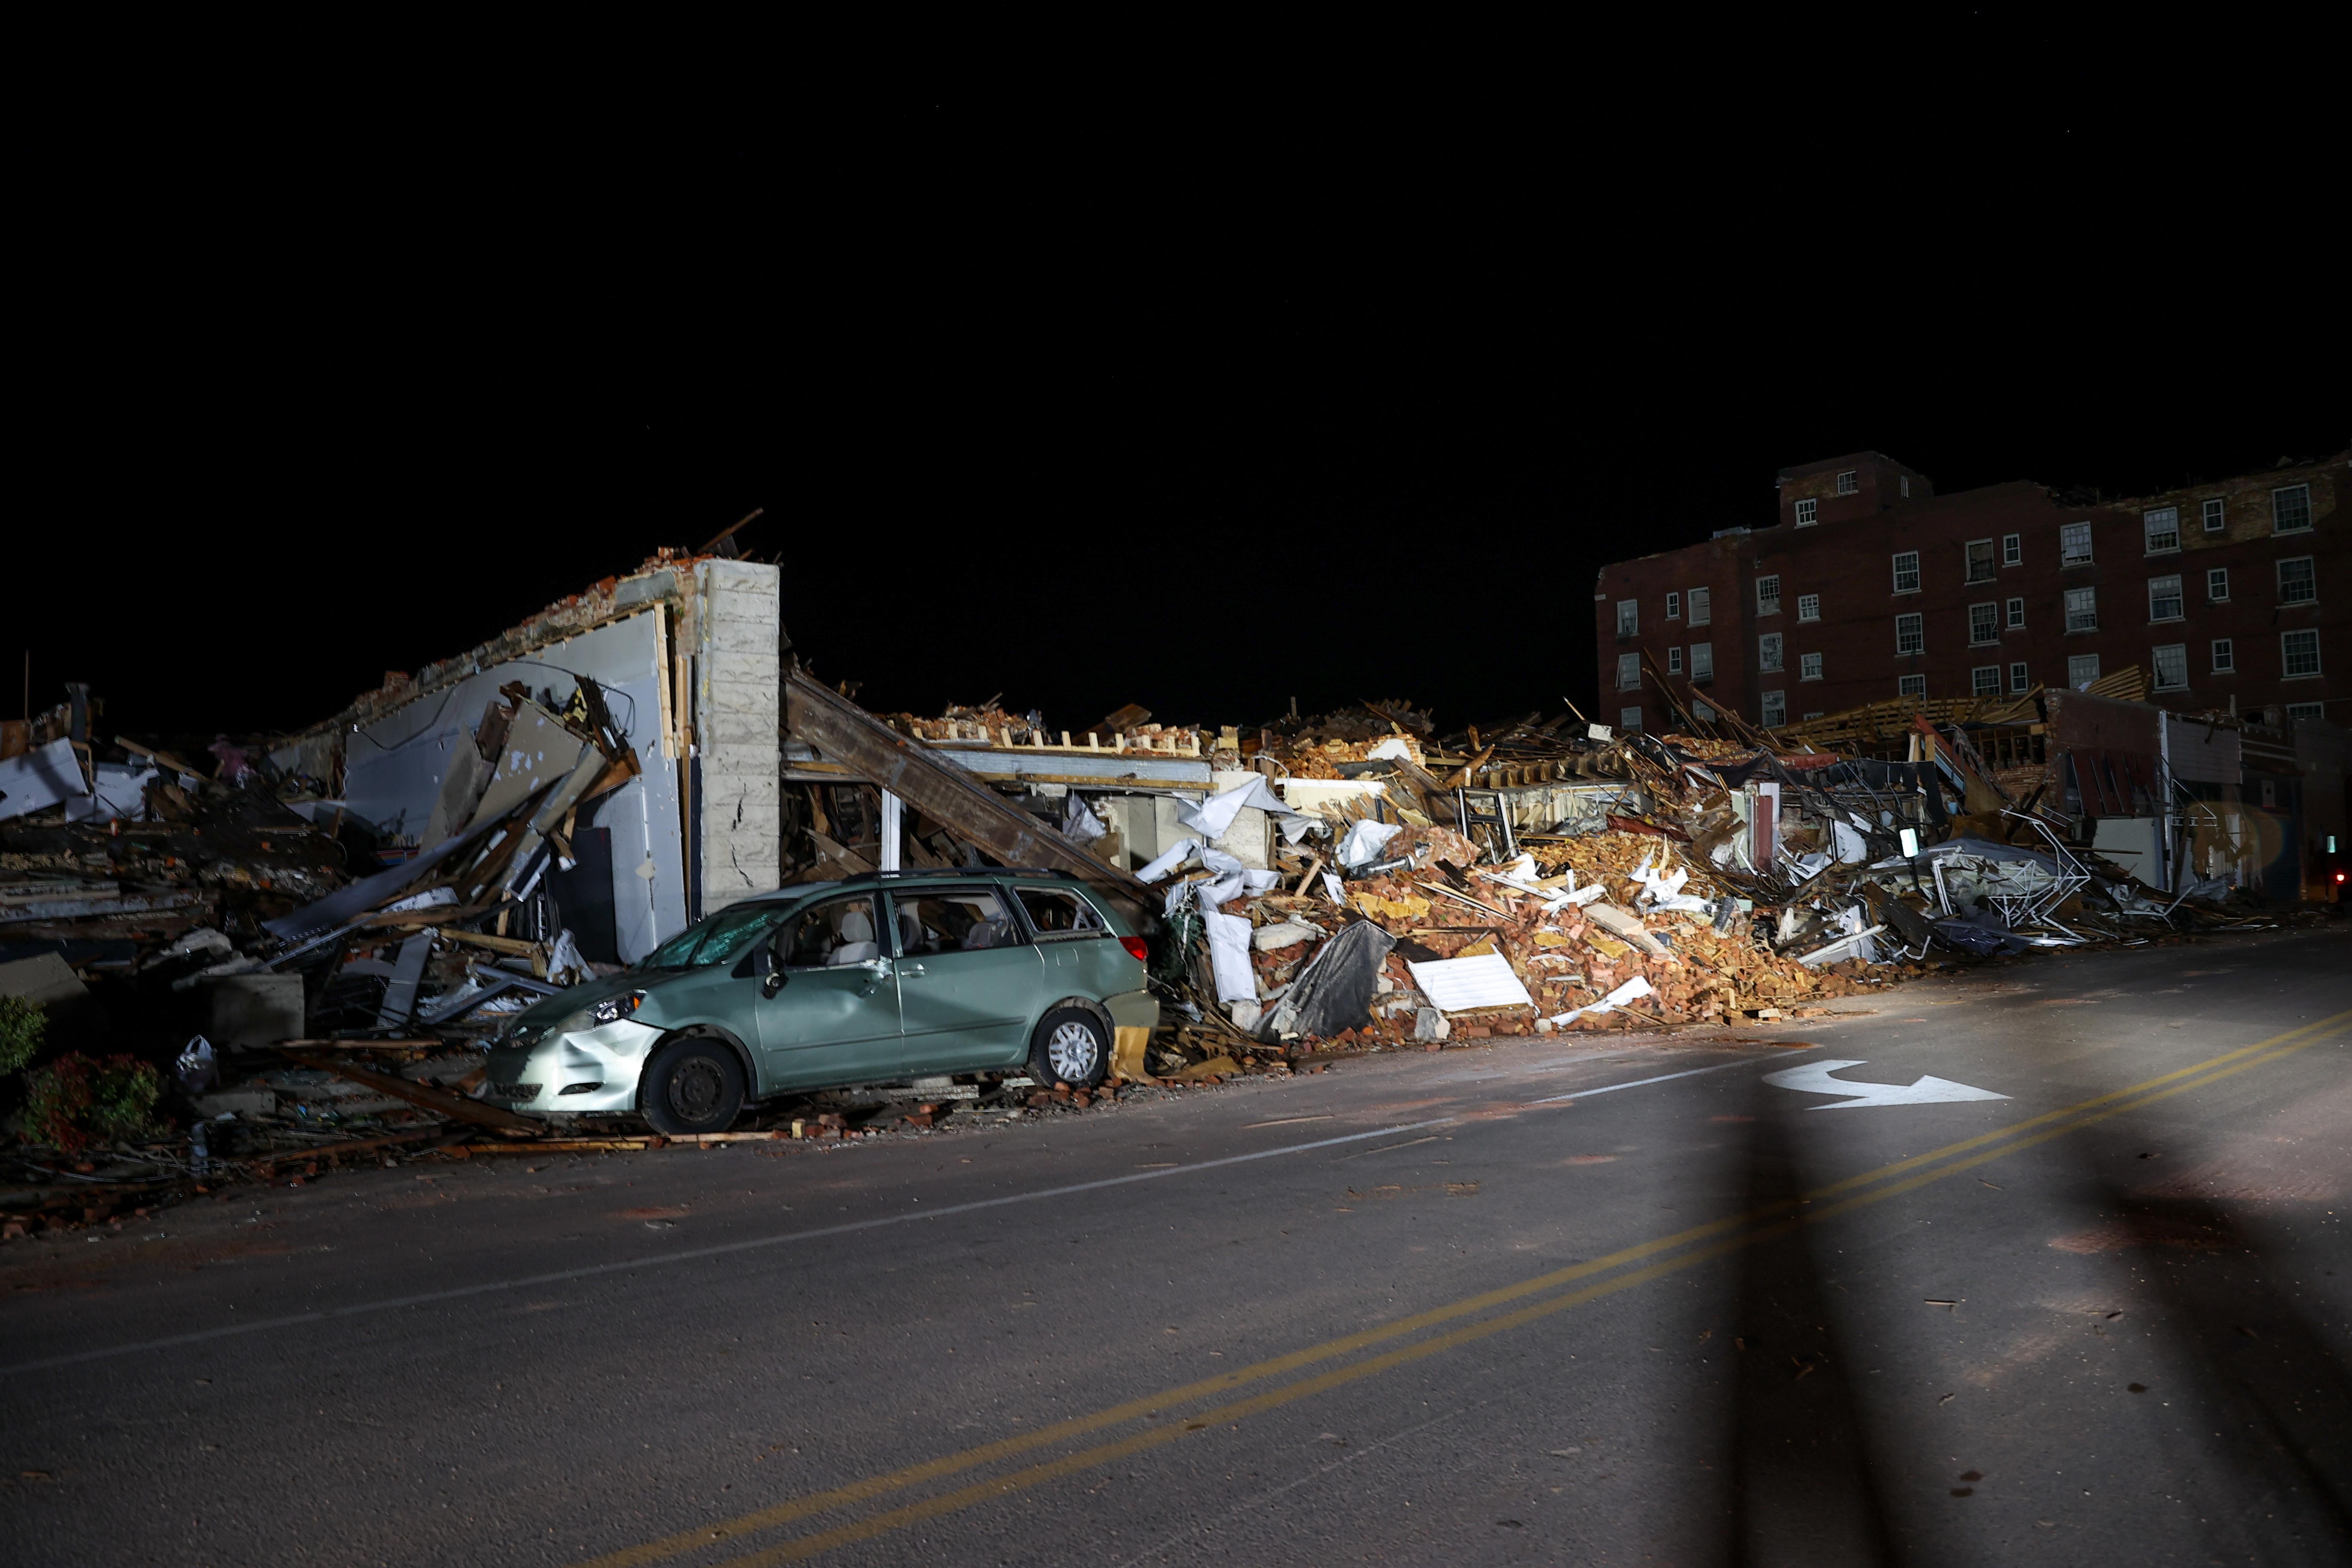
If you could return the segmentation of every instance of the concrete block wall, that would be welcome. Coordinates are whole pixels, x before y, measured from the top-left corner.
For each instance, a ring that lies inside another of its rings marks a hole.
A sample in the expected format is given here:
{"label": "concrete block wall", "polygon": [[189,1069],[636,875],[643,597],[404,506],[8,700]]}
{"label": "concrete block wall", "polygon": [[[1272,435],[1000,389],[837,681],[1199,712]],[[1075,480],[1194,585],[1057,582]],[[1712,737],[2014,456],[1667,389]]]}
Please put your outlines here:
{"label": "concrete block wall", "polygon": [[782,854],[779,752],[781,712],[780,569],[774,565],[716,559],[697,562],[694,569],[692,723],[698,773],[700,904],[704,913],[780,886]]}

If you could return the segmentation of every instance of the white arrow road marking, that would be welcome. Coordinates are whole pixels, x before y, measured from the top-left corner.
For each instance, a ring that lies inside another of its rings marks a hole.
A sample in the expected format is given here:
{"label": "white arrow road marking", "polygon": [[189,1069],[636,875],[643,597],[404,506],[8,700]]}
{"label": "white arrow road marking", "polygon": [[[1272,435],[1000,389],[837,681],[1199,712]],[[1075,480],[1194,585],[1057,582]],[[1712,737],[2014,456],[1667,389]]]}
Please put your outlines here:
{"label": "white arrow road marking", "polygon": [[1763,1082],[1792,1090],[1847,1097],[1836,1103],[1813,1106],[1815,1110],[1842,1109],[1862,1106],[1920,1104],[1945,1101],[1995,1100],[2011,1097],[1935,1077],[1923,1077],[1909,1086],[1841,1080],[1830,1075],[1838,1070],[1865,1064],[1860,1060],[1823,1059],[1763,1076]]}

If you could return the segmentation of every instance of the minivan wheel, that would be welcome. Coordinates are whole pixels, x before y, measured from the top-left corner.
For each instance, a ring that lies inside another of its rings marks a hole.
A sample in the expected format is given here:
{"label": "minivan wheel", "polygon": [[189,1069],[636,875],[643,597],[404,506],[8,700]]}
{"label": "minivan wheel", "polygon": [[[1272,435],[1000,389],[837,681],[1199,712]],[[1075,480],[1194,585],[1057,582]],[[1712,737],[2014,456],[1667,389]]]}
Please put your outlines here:
{"label": "minivan wheel", "polygon": [[1108,1073],[1109,1044],[1100,1021],[1083,1008],[1065,1007],[1050,1011],[1035,1028],[1028,1071],[1042,1086],[1066,1082],[1075,1089],[1091,1089],[1100,1084]]}
{"label": "minivan wheel", "polygon": [[656,1052],[640,1079],[638,1098],[641,1112],[656,1131],[669,1136],[724,1131],[741,1111],[745,1082],[740,1063],[725,1043],[691,1037],[675,1041]]}

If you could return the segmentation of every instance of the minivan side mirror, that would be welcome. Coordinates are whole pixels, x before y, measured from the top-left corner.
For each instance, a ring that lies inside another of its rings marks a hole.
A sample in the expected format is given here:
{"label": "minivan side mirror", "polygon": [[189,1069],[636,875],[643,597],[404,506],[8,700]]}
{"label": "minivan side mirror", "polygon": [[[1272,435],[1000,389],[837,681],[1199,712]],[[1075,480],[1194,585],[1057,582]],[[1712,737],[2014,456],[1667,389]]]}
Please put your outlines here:
{"label": "minivan side mirror", "polygon": [[786,972],[781,969],[771,969],[761,980],[761,990],[763,998],[773,998],[784,986],[788,978]]}

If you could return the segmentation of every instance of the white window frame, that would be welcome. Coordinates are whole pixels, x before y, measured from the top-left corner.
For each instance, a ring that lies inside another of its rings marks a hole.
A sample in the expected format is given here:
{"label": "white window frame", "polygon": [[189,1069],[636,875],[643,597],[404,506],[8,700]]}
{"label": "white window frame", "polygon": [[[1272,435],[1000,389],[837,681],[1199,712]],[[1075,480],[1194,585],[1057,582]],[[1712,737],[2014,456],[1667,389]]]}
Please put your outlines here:
{"label": "white window frame", "polygon": [[2209,604],[2221,604],[2230,602],[2229,569],[2225,567],[2209,568],[2206,574],[2206,599]]}
{"label": "white window frame", "polygon": [[1665,595],[1665,618],[1670,621],[1680,618],[1681,609],[1681,595],[1679,591],[1668,591]]}
{"label": "white window frame", "polygon": [[2002,672],[2000,665],[1971,667],[1970,675],[1971,697],[2000,696],[2002,689]]}
{"label": "white window frame", "polygon": [[2022,533],[2011,532],[2002,536],[2002,555],[2001,563],[2004,567],[2022,564]]}
{"label": "white window frame", "polygon": [[1708,625],[1711,618],[1711,589],[1705,587],[1697,587],[1687,591],[1685,606],[1687,613],[1686,624],[1693,627]]}
{"label": "white window frame", "polygon": [[[2308,532],[2313,526],[2310,503],[2310,486],[2305,483],[2273,489],[2271,493],[2274,534]],[[2294,498],[2291,505],[2299,515],[2300,520],[2282,526],[2283,503],[2290,497]]]}
{"label": "white window frame", "polygon": [[2210,671],[2216,675],[2235,673],[2233,637],[2211,638],[2210,652]]}
{"label": "white window frame", "polygon": [[2021,629],[2026,626],[2025,614],[2026,600],[2021,596],[2011,596],[2005,601],[2004,624],[2006,629]]}
{"label": "white window frame", "polygon": [[[2187,690],[2189,686],[2187,644],[2156,646],[2151,648],[2151,669],[2154,689],[2165,691]],[[2167,663],[2173,665],[2175,679],[2167,679]]]}
{"label": "white window frame", "polygon": [[[2061,524],[2061,568],[2095,563],[2095,554],[2092,527],[2087,521]],[[2079,542],[2081,552],[2076,554],[2074,547]]]}
{"label": "white window frame", "polygon": [[[2185,618],[2185,597],[2181,574],[2174,574],[2147,579],[2148,617],[2151,624],[2176,621]],[[2167,600],[2172,607],[2169,614],[2160,613]]]}
{"label": "white window frame", "polygon": [[2144,552],[2150,555],[2177,552],[2181,549],[2179,507],[2149,509],[2143,513]]}
{"label": "white window frame", "polygon": [[1899,489],[1901,498],[1906,500],[1910,499],[1911,491],[1911,479],[1908,474],[1898,475]]}
{"label": "white window frame", "polygon": [[1639,705],[1621,707],[1618,728],[1622,731],[1637,731],[1643,729],[1643,710]]}
{"label": "white window frame", "polygon": [[1783,726],[1788,722],[1785,691],[1772,690],[1760,693],[1759,718],[1764,726],[1773,728]]}
{"label": "white window frame", "polygon": [[1689,678],[1694,683],[1711,682],[1715,672],[1711,642],[1690,644],[1689,650]]}
{"label": "white window frame", "polygon": [[[2315,679],[2324,674],[2318,632],[2316,628],[2298,628],[2281,631],[2282,679]],[[2294,668],[2297,648],[2308,648],[2310,668],[2300,670]]]}
{"label": "white window frame", "polygon": [[1998,643],[2000,636],[2002,613],[1999,603],[1989,601],[1970,604],[1968,607],[1969,622],[1969,643],[1972,647]]}
{"label": "white window frame", "polygon": [[[1920,552],[1913,551],[1894,552],[1892,557],[1893,592],[1897,595],[1921,592],[1920,571]],[[1907,575],[1908,586],[1905,585]]]}
{"label": "white window frame", "polygon": [[1898,657],[1907,657],[1924,654],[1924,615],[1917,613],[1899,614],[1895,618],[1896,653]]}
{"label": "white window frame", "polygon": [[1759,639],[1759,673],[1782,673],[1785,662],[1783,634],[1777,632],[1760,634]]}
{"label": "white window frame", "polygon": [[1796,498],[1793,504],[1794,521],[1797,527],[1812,527],[1818,522],[1818,502],[1815,497]]}
{"label": "white window frame", "polygon": [[[2315,555],[2279,559],[2273,566],[2279,605],[2285,607],[2317,604]],[[2291,565],[2305,567],[2300,584],[2309,590],[2304,597],[2288,597],[2288,569]]]}
{"label": "white window frame", "polygon": [[1845,470],[1838,473],[1835,478],[1835,493],[1840,496],[1854,495],[1859,493],[1858,470]]}
{"label": "white window frame", "polygon": [[1616,604],[1616,635],[1621,637],[1639,636],[1638,598],[1619,600]]}
{"label": "white window frame", "polygon": [[1820,618],[1820,595],[1816,594],[1807,594],[1797,596],[1797,617],[1800,622],[1818,622]]}
{"label": "white window frame", "polygon": [[[1964,543],[1964,563],[1965,582],[1969,585],[1995,581],[1999,569],[1994,539],[1989,538],[1969,541]],[[1982,574],[1979,573],[1979,564],[1976,552],[1980,547],[1983,551]]]}
{"label": "white window frame", "polygon": [[1679,675],[1683,673],[1685,665],[1683,647],[1676,645],[1668,647],[1667,653],[1668,658],[1667,674],[1672,675]]}
{"label": "white window frame", "polygon": [[2023,694],[2030,689],[2030,672],[2026,661],[2012,661],[2008,665],[2009,691],[2012,694]]}
{"label": "white window frame", "polygon": [[2200,514],[2203,530],[2208,534],[2221,533],[2226,531],[2226,502],[2224,498],[2208,498],[2201,502]]}
{"label": "white window frame", "polygon": [[1924,698],[1926,694],[1926,678],[1923,673],[1898,676],[1898,697],[1914,697]]}
{"label": "white window frame", "polygon": [[1757,605],[1759,616],[1780,614],[1780,576],[1776,574],[1759,576],[1755,581]]}
{"label": "white window frame", "polygon": [[2095,584],[2064,590],[2065,631],[2071,633],[2098,630],[2098,623]]}
{"label": "white window frame", "polygon": [[2100,659],[2096,653],[2068,655],[2067,684],[2070,689],[2077,689],[2101,679]]}
{"label": "white window frame", "polygon": [[1619,654],[1617,660],[1617,675],[1616,689],[1621,690],[1636,689],[1641,686],[1640,654],[1636,651]]}
{"label": "white window frame", "polygon": [[1817,681],[1822,679],[1823,654],[1819,651],[1800,654],[1800,681]]}
{"label": "white window frame", "polygon": [[1825,710],[1808,710],[1803,713],[1802,718],[1803,721],[1809,721],[1825,717]]}
{"label": "white window frame", "polygon": [[[2289,720],[2321,719],[2325,717],[2325,702],[2301,702],[2284,704],[2284,714]],[[2333,843],[2332,835],[2328,842]]]}

